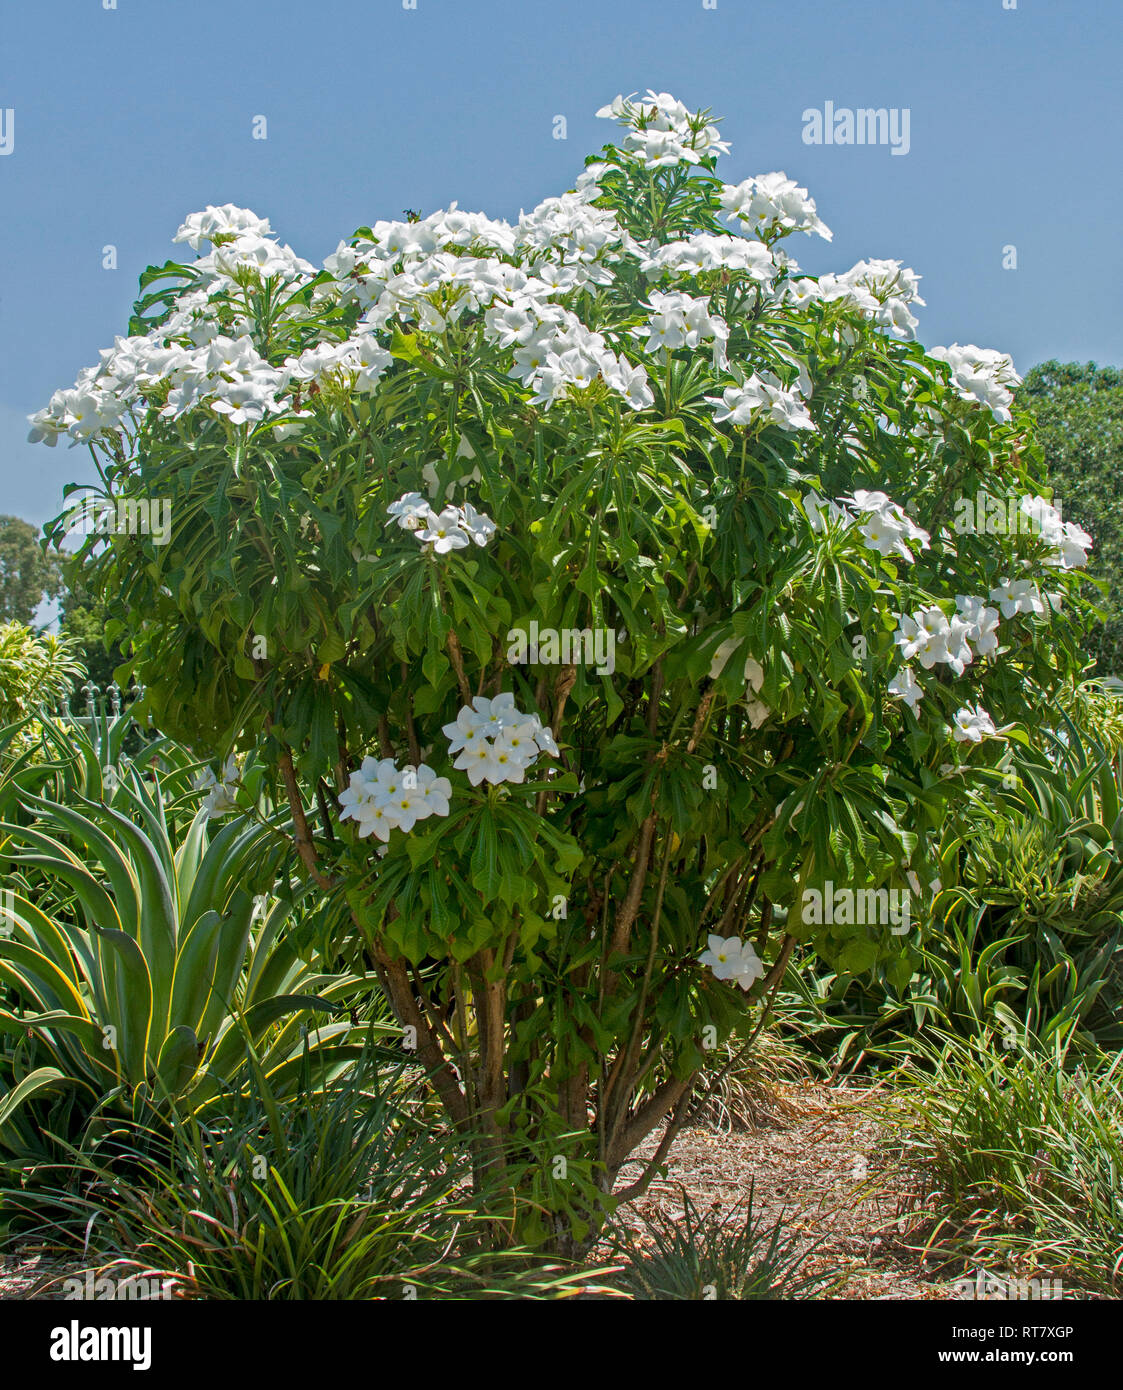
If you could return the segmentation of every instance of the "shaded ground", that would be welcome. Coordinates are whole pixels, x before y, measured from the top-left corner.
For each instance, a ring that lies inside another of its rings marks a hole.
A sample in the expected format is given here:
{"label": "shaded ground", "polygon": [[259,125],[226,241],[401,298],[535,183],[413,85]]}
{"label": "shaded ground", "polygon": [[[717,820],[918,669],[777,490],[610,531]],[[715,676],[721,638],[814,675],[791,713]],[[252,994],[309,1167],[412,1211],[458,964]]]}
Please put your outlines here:
{"label": "shaded ground", "polygon": [[37,1298],[42,1299],[61,1299],[65,1296],[61,1281],[66,1277],[68,1270],[64,1265],[44,1261],[36,1254],[19,1259],[0,1259],[0,1300]]}
{"label": "shaded ground", "polygon": [[[621,1211],[618,1218],[635,1229],[635,1212],[648,1213],[657,1208],[671,1217],[681,1213],[683,1187],[698,1210],[719,1205],[725,1211],[746,1200],[755,1179],[754,1206],[767,1226],[784,1211],[788,1228],[806,1247],[821,1242],[808,1261],[806,1272],[845,1269],[845,1282],[830,1296],[849,1299],[944,1299],[956,1296],[950,1285],[958,1275],[945,1269],[937,1275],[907,1243],[909,1229],[916,1230],[921,1187],[915,1175],[900,1167],[890,1167],[877,1145],[883,1131],[868,1112],[874,1090],[812,1082],[776,1088],[787,1112],[764,1117],[763,1127],[722,1132],[710,1125],[683,1131],[673,1148],[666,1178],[656,1179],[645,1196]],[[652,1153],[657,1137],[645,1147]]]}

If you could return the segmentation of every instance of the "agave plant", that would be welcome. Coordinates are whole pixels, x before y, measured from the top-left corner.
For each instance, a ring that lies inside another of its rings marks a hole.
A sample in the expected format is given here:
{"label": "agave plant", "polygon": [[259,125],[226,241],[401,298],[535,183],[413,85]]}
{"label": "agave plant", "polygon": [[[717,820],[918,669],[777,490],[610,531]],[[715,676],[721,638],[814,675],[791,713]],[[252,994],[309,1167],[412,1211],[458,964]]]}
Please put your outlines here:
{"label": "agave plant", "polygon": [[32,1096],[76,1088],[86,1110],[107,1104],[136,1114],[172,1105],[200,1110],[245,1075],[250,1048],[277,1092],[294,1083],[305,1038],[327,1063],[345,1066],[361,1049],[347,1038],[354,1026],[342,1007],[363,984],[356,976],[320,974],[303,961],[282,928],[301,904],[301,894],[272,892],[287,847],[270,823],[238,816],[212,835],[205,810],[198,810],[177,847],[168,828],[160,781],[148,784],[135,771],[116,787],[112,807],[73,793],[69,804],[28,794],[21,804],[35,819],[31,824],[0,823],[0,857],[14,869],[0,941],[0,983],[7,987],[10,1003],[0,1011],[0,1032],[18,1040],[8,1050],[8,1094],[0,1094],[0,1144],[20,1151],[20,1116]]}
{"label": "agave plant", "polygon": [[638,1235],[623,1225],[610,1235],[609,1245],[624,1260],[618,1286],[636,1300],[767,1300],[816,1297],[841,1282],[841,1271],[834,1268],[811,1273],[805,1265],[819,1243],[806,1246],[786,1226],[784,1212],[768,1220],[754,1205],[755,1186],[751,1183],[746,1203],[723,1213],[713,1208],[701,1213],[683,1188],[681,1193],[682,1211],[677,1217],[658,1210],[643,1218],[643,1231]]}

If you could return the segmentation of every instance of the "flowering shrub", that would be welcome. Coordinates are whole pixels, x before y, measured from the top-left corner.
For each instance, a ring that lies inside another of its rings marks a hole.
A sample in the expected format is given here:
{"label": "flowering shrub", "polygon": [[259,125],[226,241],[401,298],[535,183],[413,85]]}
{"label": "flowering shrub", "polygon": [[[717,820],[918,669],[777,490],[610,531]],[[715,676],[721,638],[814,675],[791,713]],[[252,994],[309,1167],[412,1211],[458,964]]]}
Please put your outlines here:
{"label": "flowering shrub", "polygon": [[[191,216],[177,234],[199,257],[146,271],[129,333],[33,420],[33,435],[89,443],[111,495],[170,498],[173,523],[166,546],[144,535],[89,537],[79,555],[85,585],[105,598],[157,726],[223,756],[252,745],[286,791],[297,851],[338,912],[339,941],[361,941],[453,1122],[476,1134],[479,1179],[516,1185],[580,1241],[639,1143],[666,1120],[662,1160],[712,1054],[775,992],[796,940],[808,940],[839,971],[912,975],[918,942],[874,923],[803,917],[804,893],[828,882],[919,893],[937,876],[933,846],[949,814],[1002,777],[1002,757],[1079,665],[1074,645],[1086,607],[1077,568],[1091,540],[1061,523],[999,535],[953,526],[957,498],[1015,491],[1043,516],[1038,452],[1012,407],[1010,359],[969,347],[926,353],[912,338],[919,277],[889,260],[814,279],[788,251],[795,233],[830,237],[807,191],[779,172],[725,185],[714,170],[725,147],[709,117],[655,92],[602,110],[622,130],[567,191],[509,223],[456,209],[361,228],[317,269],[274,239],[267,221],[230,205]],[[615,661],[594,669],[573,642],[563,665],[516,639],[530,628],[612,638]],[[632,1171],[622,1190],[637,1191],[655,1169]]]}

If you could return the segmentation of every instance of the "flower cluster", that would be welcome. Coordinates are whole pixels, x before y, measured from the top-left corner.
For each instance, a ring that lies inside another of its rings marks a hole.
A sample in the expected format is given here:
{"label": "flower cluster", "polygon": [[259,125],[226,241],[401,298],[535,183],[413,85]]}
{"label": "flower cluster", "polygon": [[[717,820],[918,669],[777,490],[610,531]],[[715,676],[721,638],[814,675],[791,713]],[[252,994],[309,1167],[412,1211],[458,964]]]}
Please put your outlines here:
{"label": "flower cluster", "polygon": [[724,938],[710,933],[708,937],[708,948],[700,958],[700,963],[710,968],[717,980],[733,980],[746,992],[758,978],[764,977],[765,969],[752,943],[735,937]]}
{"label": "flower cluster", "polygon": [[391,354],[369,333],[360,333],[341,342],[331,341],[318,344],[307,350],[298,357],[288,359],[285,364],[290,380],[306,383],[314,383],[322,388],[329,379],[344,374],[352,379],[352,390],[359,394],[371,394],[393,361]]}
{"label": "flower cluster", "polygon": [[638,104],[633,98],[620,95],[596,113],[599,118],[615,120],[629,131],[623,146],[625,153],[641,160],[645,168],[652,169],[672,166],[681,162],[696,164],[705,156],[715,153],[728,153],[729,145],[718,138],[717,128],[689,112],[685,105],[668,94],[649,91]]}
{"label": "flower cluster", "polygon": [[815,430],[815,425],[804,403],[804,397],[809,393],[810,383],[805,376],[795,387],[787,388],[772,372],[753,373],[746,381],[725,388],[721,399],[707,396],[706,401],[715,406],[714,420],[718,423],[728,421],[735,425],[749,425],[756,417],[777,425],[784,431]]}
{"label": "flower cluster", "polygon": [[220,206],[208,205],[204,211],[188,215],[172,240],[176,243],[186,243],[196,252],[201,251],[203,242],[213,243],[233,239],[248,234],[264,238],[269,236],[272,230],[268,219],[263,219],[246,209],[239,208],[230,203]]}
{"label": "flower cluster", "polygon": [[[932,605],[900,617],[894,639],[907,663],[916,658],[926,671],[943,662],[958,676],[977,657],[997,653],[999,612],[978,596],[958,595],[956,599],[957,613],[950,617],[938,606]],[[906,665],[897,672],[888,685],[889,695],[906,703],[914,715],[924,692],[910,667]]]}
{"label": "flower cluster", "polygon": [[901,507],[881,491],[858,490],[836,502],[824,499],[813,489],[802,498],[802,505],[813,533],[824,534],[829,527],[838,526],[845,528],[855,526],[864,544],[884,556],[894,555],[910,563],[916,559],[911,547],[918,544],[922,550],[930,546],[930,535],[907,516]]}
{"label": "flower cluster", "polygon": [[529,213],[522,213],[514,233],[516,251],[533,266],[535,277],[554,292],[582,288],[590,284],[606,285],[613,279],[607,262],[618,257],[622,248],[632,243],[611,211],[591,206],[589,201],[601,192],[592,182],[577,191],[545,199]]}
{"label": "flower cluster", "polygon": [[1059,510],[1041,496],[1021,497],[1020,510],[1034,522],[1035,528],[1045,542],[1053,548],[1054,553],[1043,562],[1047,565],[1067,569],[1082,567],[1087,564],[1087,552],[1093,547],[1093,539],[1085,530],[1076,524],[1063,522]]}
{"label": "flower cluster", "polygon": [[961,613],[950,618],[938,605],[931,605],[915,611],[912,615],[902,615],[894,639],[906,661],[917,659],[925,670],[930,670],[939,663],[947,664],[957,676],[962,675],[967,665],[971,664],[975,654],[970,645],[973,624]]}
{"label": "flower cluster", "polygon": [[873,260],[860,262],[847,272],[820,276],[817,282],[806,279],[792,281],[788,287],[788,296],[796,303],[844,301],[880,327],[886,328],[897,337],[907,339],[912,337],[919,322],[907,307],[913,303],[924,305],[925,301],[917,294],[920,276],[897,261]]}
{"label": "flower cluster", "polygon": [[432,768],[423,763],[415,769],[411,764],[399,772],[394,760],[366,757],[358,770],[351,774],[349,786],[339,795],[339,804],[344,807],[340,820],[351,819],[357,824],[359,839],[372,835],[384,843],[388,842],[392,830],[397,828],[409,833],[419,821],[434,815],[448,816],[452,786],[447,778],[437,776]]}
{"label": "flower cluster", "polygon": [[843,506],[852,510],[859,519],[858,531],[867,547],[884,556],[895,555],[910,563],[916,558],[909,546],[918,545],[923,549],[929,548],[930,534],[914,523],[897,504],[882,491],[856,490],[851,496],[841,499]]}
{"label": "flower cluster", "polygon": [[485,546],[497,529],[495,523],[486,515],[479,512],[468,502],[461,506],[449,505],[439,512],[434,510],[427,498],[417,492],[409,492],[386,508],[389,515],[396,520],[400,528],[410,531],[422,545],[431,545],[434,553],[441,554],[468,547],[473,540],[478,546]]}
{"label": "flower cluster", "polygon": [[728,340],[729,332],[728,326],[720,316],[710,314],[710,301],[702,297],[693,297],[683,293],[653,293],[648,301],[653,314],[647,325],[632,330],[638,338],[647,335],[646,349],[665,356],[679,347],[695,348],[703,341],[714,340],[715,365],[724,365],[724,343]]}
{"label": "flower cluster", "polygon": [[751,280],[769,286],[782,269],[776,255],[765,243],[741,237],[698,233],[690,237],[651,248],[636,247],[633,253],[639,255],[641,271],[653,278],[666,272],[696,274],[717,270],[746,273]]}
{"label": "flower cluster", "polygon": [[748,230],[765,237],[773,237],[799,231],[831,240],[833,234],[817,215],[815,203],[806,189],[799,186],[783,172],[774,172],[747,179],[736,185],[723,185],[720,202],[728,221],[738,220]]}
{"label": "flower cluster", "polygon": [[541,754],[558,757],[558,749],[549,727],[543,725],[537,715],[524,714],[515,707],[513,694],[506,693],[493,698],[475,697],[470,704],[462,707],[455,721],[443,727],[443,731],[450,740],[449,751],[458,755],[453,767],[466,771],[473,787],[485,782],[492,784],[507,782],[520,783],[525,780],[526,771]]}
{"label": "flower cluster", "polygon": [[948,348],[939,347],[928,350],[928,356],[947,363],[951,371],[953,383],[962,399],[979,402],[990,409],[996,421],[1008,424],[1012,418],[1010,407],[1013,400],[1013,390],[1022,383],[1009,356],[995,350],[979,348],[973,345],[954,344]]}
{"label": "flower cluster", "polygon": [[549,406],[566,397],[571,389],[585,389],[600,378],[635,410],[650,406],[654,399],[643,366],[635,366],[612,351],[603,335],[587,328],[575,314],[556,305],[545,304],[526,294],[507,305],[495,305],[485,316],[486,334],[501,347],[514,346],[511,374],[534,392],[531,403]]}
{"label": "flower cluster", "polygon": [[235,756],[231,755],[225,762],[218,778],[210,767],[202,769],[195,779],[195,789],[206,791],[203,806],[209,818],[219,818],[237,809],[236,795],[240,773]]}
{"label": "flower cluster", "polygon": [[957,711],[952,729],[953,738],[958,742],[980,743],[984,738],[997,736],[997,731],[992,718],[982,707],[977,704],[973,706],[964,706]]}

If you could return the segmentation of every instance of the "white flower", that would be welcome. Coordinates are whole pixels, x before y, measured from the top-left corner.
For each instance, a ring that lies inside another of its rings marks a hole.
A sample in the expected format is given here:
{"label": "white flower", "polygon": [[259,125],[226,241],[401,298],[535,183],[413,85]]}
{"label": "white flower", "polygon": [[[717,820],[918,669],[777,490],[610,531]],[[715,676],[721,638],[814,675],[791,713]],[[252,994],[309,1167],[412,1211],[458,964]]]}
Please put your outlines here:
{"label": "white flower", "polygon": [[888,692],[891,697],[900,699],[907,704],[914,715],[918,704],[924,693],[923,688],[916,680],[911,668],[905,666],[898,671],[888,684]]}
{"label": "white flower", "polygon": [[209,818],[217,818],[237,809],[236,795],[239,775],[239,771],[235,757],[231,755],[223,765],[220,778],[217,778],[211,768],[205,768],[195,778],[196,789],[208,791],[203,803]]}
{"label": "white flower", "polygon": [[745,228],[763,235],[778,231],[785,233],[798,230],[831,240],[833,235],[817,215],[815,203],[805,188],[800,187],[782,171],[743,180],[739,185],[724,185],[721,192],[721,206],[729,220],[739,219]]}
{"label": "white flower", "polygon": [[399,828],[408,834],[417,822],[433,815],[448,816],[451,783],[425,764],[399,771],[393,760],[368,757],[350,777],[350,784],[339,796],[339,803],[343,808],[340,820],[351,819],[356,823],[359,839],[372,835],[385,844],[389,841],[391,829]]}
{"label": "white flower", "polygon": [[974,654],[967,640],[972,625],[958,615],[950,620],[937,605],[916,611],[912,616],[902,615],[894,639],[907,662],[917,657],[925,671],[942,662],[948,664],[956,675],[962,675],[966,666],[972,662]]}
{"label": "white flower", "polygon": [[812,489],[802,498],[802,504],[812,531],[817,534],[825,533],[828,526],[842,522],[848,525],[853,522],[853,518],[847,509],[832,501],[827,501]]}
{"label": "white flower", "polygon": [[417,817],[421,819],[434,815],[443,817],[449,815],[449,801],[452,791],[451,782],[446,778],[437,776],[434,770],[423,763],[416,771],[417,784],[416,795]]}
{"label": "white flower", "polygon": [[714,417],[716,423],[728,421],[735,425],[748,425],[759,410],[767,421],[778,425],[785,431],[814,430],[815,426],[802,400],[798,387],[786,388],[779,379],[769,372],[751,375],[743,385],[734,384],[724,389],[722,398],[706,397],[706,401],[716,406]]}
{"label": "white flower", "polygon": [[986,655],[995,652],[998,646],[998,634],[999,610],[986,605],[982,597],[957,595],[956,602],[964,620],[970,625],[967,637],[979,655]]}
{"label": "white flower", "polygon": [[443,731],[450,740],[450,753],[459,753],[453,767],[467,771],[471,784],[525,781],[525,770],[535,762],[540,753],[559,756],[551,731],[542,725],[537,715],[528,715],[518,710],[512,693],[504,692],[492,698],[474,697],[471,704],[462,707],[455,721],[444,726]]}
{"label": "white flower", "polygon": [[858,528],[866,544],[883,555],[895,554],[911,563],[915,558],[909,546],[916,544],[927,549],[930,543],[929,533],[918,526],[885,493],[878,491],[856,490],[853,496],[842,500],[866,519]]}
{"label": "white flower", "polygon": [[454,549],[466,548],[470,543],[469,535],[462,529],[463,515],[457,507],[447,507],[439,514],[431,513],[424,529],[415,532],[417,539],[423,543],[431,543],[436,554],[447,553]]}
{"label": "white flower", "polygon": [[989,598],[998,603],[1003,617],[1010,618],[1017,613],[1031,613],[1039,616],[1044,614],[1045,606],[1035,585],[1029,580],[1011,581],[1003,577],[995,588],[990,591]]}
{"label": "white flower", "polygon": [[387,511],[390,516],[397,519],[399,527],[416,532],[426,529],[436,515],[427,500],[419,492],[410,492],[388,506]]}
{"label": "white flower", "polygon": [[516,759],[526,764],[532,763],[540,752],[537,740],[540,724],[536,717],[522,719],[522,723],[504,725],[496,737],[497,747],[500,743]]}
{"label": "white flower", "polygon": [[958,742],[980,743],[984,738],[997,736],[997,732],[991,716],[979,705],[962,707],[957,711],[952,731],[954,739]]}
{"label": "white flower", "polygon": [[625,152],[640,158],[646,168],[668,167],[683,161],[697,164],[706,153],[728,153],[729,145],[718,138],[717,128],[689,111],[684,104],[667,93],[658,93],[650,90],[637,102],[634,94],[626,98],[622,94],[596,113],[599,118],[615,120],[630,131],[624,141]]}
{"label": "white flower", "polygon": [[479,546],[485,546],[490,538],[496,532],[496,524],[487,516],[479,512],[467,502],[461,510],[461,525],[473,541]]}
{"label": "white flower", "polygon": [[746,273],[749,279],[768,285],[777,277],[781,268],[771,249],[763,243],[737,236],[696,233],[688,238],[660,245],[629,248],[640,257],[640,269],[651,278],[657,277],[666,271],[696,275],[704,271],[721,270]]}
{"label": "white flower", "polygon": [[[455,722],[444,725],[442,730],[450,741],[449,752],[454,752],[473,747],[485,736],[483,722],[473,708],[465,705],[460,711]],[[478,697],[475,703],[479,703]]]}
{"label": "white flower", "polygon": [[950,348],[939,347],[928,350],[928,356],[947,363],[951,371],[953,383],[962,399],[975,401],[990,408],[995,420],[1008,424],[1012,418],[1010,407],[1013,400],[1013,389],[1021,384],[1021,379],[1014,369],[1010,357],[995,350],[979,348],[973,345],[953,344]]}
{"label": "white flower", "polygon": [[268,219],[260,219],[250,210],[237,207],[231,203],[220,206],[208,205],[204,211],[190,214],[178,230],[172,241],[179,243],[187,243],[195,251],[199,252],[204,241],[211,241],[220,236],[238,236],[247,233],[263,237],[270,235],[271,229]]}
{"label": "white flower", "polygon": [[549,726],[544,726],[539,723],[535,733],[535,740],[540,751],[548,755],[556,758],[560,756],[559,750]]}
{"label": "white flower", "polygon": [[708,948],[700,958],[700,963],[710,968],[717,980],[735,980],[746,992],[757,979],[763,977],[765,969],[751,942],[743,941],[736,937],[726,938],[711,934],[708,938]]}
{"label": "white flower", "polygon": [[455,768],[467,771],[469,780],[473,786],[477,786],[483,781],[496,784],[507,780],[504,770],[495,758],[494,745],[489,738],[481,737],[470,747],[464,747],[454,763]]}
{"label": "white flower", "polygon": [[653,315],[646,327],[633,330],[638,337],[647,334],[646,350],[667,353],[681,347],[695,349],[701,341],[714,340],[717,345],[724,344],[729,335],[729,328],[721,317],[709,314],[709,300],[680,293],[652,293],[649,302]]}

